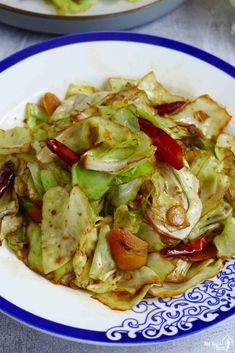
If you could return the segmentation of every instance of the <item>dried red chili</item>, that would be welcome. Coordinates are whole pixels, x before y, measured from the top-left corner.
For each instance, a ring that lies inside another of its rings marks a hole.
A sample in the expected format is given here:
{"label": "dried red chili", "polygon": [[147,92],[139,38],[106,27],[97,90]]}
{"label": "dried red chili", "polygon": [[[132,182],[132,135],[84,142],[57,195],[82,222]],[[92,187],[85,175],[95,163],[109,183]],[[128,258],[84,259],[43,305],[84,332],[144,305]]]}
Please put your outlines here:
{"label": "dried red chili", "polygon": [[184,101],[176,101],[174,102],[161,104],[157,106],[156,105],[156,109],[159,115],[162,116],[172,113],[176,110],[183,106],[186,102]]}
{"label": "dried red chili", "polygon": [[2,197],[8,187],[10,187],[14,181],[15,177],[14,165],[13,164],[11,161],[7,161],[9,162],[6,162],[0,171],[0,197]]}
{"label": "dried red chili", "polygon": [[49,149],[59,157],[71,165],[72,165],[79,161],[80,158],[78,154],[70,149],[70,148],[66,146],[62,143],[55,139],[49,139],[51,140],[47,140],[46,144]]}
{"label": "dried red chili", "polygon": [[141,130],[147,134],[151,138],[153,143],[158,149],[157,153],[159,154],[160,159],[166,162],[173,167],[178,170],[183,168],[183,151],[181,146],[169,135],[161,129],[156,127],[150,122],[144,119],[138,119]]}
{"label": "dried red chili", "polygon": [[201,252],[204,251],[207,246],[209,242],[207,238],[205,237],[201,237],[185,244],[180,244],[175,247],[169,248],[162,250],[162,254],[166,256],[179,257],[196,254]]}

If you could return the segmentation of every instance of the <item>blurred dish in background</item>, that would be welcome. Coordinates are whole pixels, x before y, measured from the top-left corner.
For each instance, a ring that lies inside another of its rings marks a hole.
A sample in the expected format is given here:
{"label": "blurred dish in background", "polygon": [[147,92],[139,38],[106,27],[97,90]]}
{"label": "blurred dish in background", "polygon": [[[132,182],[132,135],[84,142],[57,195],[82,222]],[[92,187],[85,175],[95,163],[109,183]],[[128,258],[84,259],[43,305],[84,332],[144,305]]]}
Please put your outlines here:
{"label": "blurred dish in background", "polygon": [[112,0],[101,0],[96,3],[92,1],[90,2],[95,5],[86,10],[88,11],[77,14],[58,15],[54,7],[49,5],[42,1],[28,0],[10,0],[6,3],[0,3],[0,22],[17,27],[39,32],[61,34],[89,31],[102,30],[116,30],[132,28],[154,20],[162,16],[171,11],[184,2],[186,0],[144,0],[140,1]]}
{"label": "blurred dish in background", "polygon": [[[85,12],[91,8],[99,2],[101,1],[99,0],[50,0],[46,0],[46,3],[55,7],[57,13],[63,15],[71,13],[80,13]],[[125,0],[133,3],[143,1],[141,0]],[[113,4],[117,3],[118,1],[119,0],[114,0]],[[112,6],[112,2],[110,2],[111,4]]]}

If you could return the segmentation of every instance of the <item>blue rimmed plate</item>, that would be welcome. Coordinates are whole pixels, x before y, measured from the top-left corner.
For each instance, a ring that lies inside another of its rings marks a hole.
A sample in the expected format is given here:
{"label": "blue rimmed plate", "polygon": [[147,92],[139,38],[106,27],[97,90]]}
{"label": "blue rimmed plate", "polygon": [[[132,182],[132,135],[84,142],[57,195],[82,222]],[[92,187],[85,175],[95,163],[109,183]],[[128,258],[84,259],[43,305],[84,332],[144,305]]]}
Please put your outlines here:
{"label": "blue rimmed plate", "polygon": [[[231,115],[235,116],[234,96],[235,88],[235,68],[223,61],[200,50],[175,41],[151,36],[127,33],[106,33],[102,32],[68,36],[51,40],[26,49],[8,58],[0,63],[0,89],[1,93],[0,114],[0,127],[7,128],[17,124],[22,120],[24,103],[29,100],[35,100],[45,91],[52,91],[62,96],[69,82],[84,82],[100,86],[108,76],[139,77],[151,70],[155,71],[160,81],[177,94],[196,96],[207,93],[227,107]],[[142,301],[132,310],[127,312],[113,311],[90,297],[86,292],[55,285],[29,270],[3,245],[0,249],[0,307],[2,311],[20,321],[43,331],[75,340],[104,344],[121,345],[148,344],[172,340],[202,330],[234,314],[235,296],[234,290],[235,282],[235,260],[227,261],[223,270],[214,278],[206,281],[180,296],[164,300],[150,299]],[[234,120],[228,128],[234,132]]]}

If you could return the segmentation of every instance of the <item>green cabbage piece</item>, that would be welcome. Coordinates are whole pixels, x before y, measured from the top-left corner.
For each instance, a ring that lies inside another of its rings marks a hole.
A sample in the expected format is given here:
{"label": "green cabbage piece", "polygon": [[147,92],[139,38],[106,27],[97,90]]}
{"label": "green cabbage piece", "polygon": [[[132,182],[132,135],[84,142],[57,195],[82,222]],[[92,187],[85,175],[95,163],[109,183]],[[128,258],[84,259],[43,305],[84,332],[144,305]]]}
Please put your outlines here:
{"label": "green cabbage piece", "polygon": [[151,141],[146,134],[140,132],[135,134],[134,138],[130,141],[126,140],[125,142],[119,144],[119,146],[112,148],[106,143],[104,143],[100,146],[90,150],[83,154],[82,158],[82,162],[85,168],[100,171],[113,173],[117,173],[123,170],[132,168],[134,163],[144,158],[152,158],[155,151],[155,147],[151,145]]}
{"label": "green cabbage piece", "polygon": [[[95,106],[101,104],[106,100],[110,93],[102,91],[104,92],[99,92],[87,95],[88,94],[80,94],[71,96],[62,101],[61,105],[57,107],[57,108],[54,112],[50,118],[51,123],[70,118],[72,114],[82,114],[82,118],[87,118],[90,114],[90,110],[91,106]],[[88,114],[85,113],[85,110],[87,110]]]}
{"label": "green cabbage piece", "polygon": [[30,163],[28,163],[28,167],[30,171],[34,186],[37,192],[40,197],[41,199],[43,195],[45,190],[44,189],[41,178],[41,171],[38,163],[34,162]]}
{"label": "green cabbage piece", "polygon": [[[123,142],[130,140],[132,140],[133,136],[132,132],[127,128],[120,125],[108,119],[101,117],[91,117],[72,124],[55,138],[70,148],[75,152],[82,153],[105,141],[108,147],[118,145]],[[51,163],[56,157],[46,146],[38,153],[37,158],[41,163]]]}
{"label": "green cabbage piece", "polygon": [[82,235],[84,233],[91,229],[93,222],[92,212],[87,198],[78,186],[74,186],[70,194],[63,187],[57,187],[49,189],[44,195],[43,199],[42,218],[42,254],[44,273],[48,273],[54,271],[69,261],[73,256]]}
{"label": "green cabbage piece", "polygon": [[86,288],[91,281],[89,274],[93,258],[93,256],[96,246],[98,235],[97,228],[93,228],[92,230],[88,232],[83,234],[81,238],[77,249],[72,261],[73,267],[76,277],[76,279],[74,283],[78,286],[84,288]]}
{"label": "green cabbage piece", "polygon": [[221,269],[223,265],[221,260],[216,261],[210,260],[206,260],[202,263],[197,263],[192,267],[189,270],[186,277],[186,281],[182,283],[169,283],[165,282],[162,287],[152,286],[149,292],[152,296],[157,297],[165,298],[175,296],[184,293],[189,289],[199,284],[203,281],[210,278],[216,276]]}
{"label": "green cabbage piece", "polygon": [[94,93],[98,91],[97,90],[95,87],[87,85],[82,85],[71,83],[73,84],[70,84],[67,90],[66,94],[66,98],[70,97],[71,96],[83,94],[89,95]]}
{"label": "green cabbage piece", "polygon": [[218,257],[225,258],[230,258],[235,255],[235,218],[234,218],[230,216],[225,221],[223,232],[215,237],[214,239],[214,243],[218,251]]}
{"label": "green cabbage piece", "polygon": [[133,112],[130,105],[122,108],[117,111],[113,110],[111,114],[112,120],[121,125],[129,128],[132,132],[140,131],[140,129],[137,117],[136,116]]}
{"label": "green cabbage piece", "polygon": [[127,292],[131,294],[134,294],[142,287],[147,284],[161,284],[161,280],[157,273],[154,270],[147,266],[142,266],[140,269],[132,271],[123,271],[122,275],[123,275],[121,279],[117,284],[115,291],[120,292]]}
{"label": "green cabbage piece", "polygon": [[107,281],[108,281],[111,276],[116,272],[117,268],[115,263],[112,257],[110,247],[107,239],[107,235],[111,228],[107,225],[104,226],[99,230],[98,240],[94,255],[89,274],[89,277],[96,280]]}
{"label": "green cabbage piece", "polygon": [[18,213],[19,207],[18,199],[16,194],[14,190],[11,190],[9,189],[5,191],[1,198],[0,205],[0,220],[6,216],[11,215],[15,215]]}
{"label": "green cabbage piece", "polygon": [[95,294],[91,297],[93,298],[108,306],[112,309],[117,310],[121,310],[123,311],[132,309],[139,301],[143,299],[148,292],[152,285],[144,285],[139,291],[134,294],[131,294],[127,292],[110,292]]}
{"label": "green cabbage piece", "polygon": [[21,216],[13,215],[7,215],[2,219],[1,226],[0,237],[0,241],[1,241],[8,235],[16,232],[22,226],[23,220]]}
{"label": "green cabbage piece", "polygon": [[153,72],[149,72],[149,73],[139,80],[137,85],[139,89],[144,90],[146,93],[151,102],[156,105],[164,103],[166,103],[184,100],[182,97],[175,95],[172,94],[158,82],[154,73]]}
{"label": "green cabbage piece", "polygon": [[161,129],[167,133],[174,139],[181,138],[189,135],[186,129],[182,127],[177,126],[177,125],[174,121],[167,117],[162,117],[158,115],[156,111],[152,106],[151,102],[148,99],[145,93],[140,91],[139,92],[137,91],[138,95],[138,99],[135,99],[134,103],[130,100],[129,104],[129,108],[136,117],[148,120],[149,121],[155,126]]}
{"label": "green cabbage piece", "polygon": [[135,80],[128,79],[120,77],[110,77],[105,84],[105,89],[107,89],[109,91],[119,91],[123,88],[128,85],[136,85],[137,81]]}
{"label": "green cabbage piece", "polygon": [[152,72],[143,78],[143,82],[140,81],[138,86],[131,85],[123,87],[123,85],[117,86],[121,89],[116,96],[114,96],[112,104],[113,108],[122,112],[122,109],[125,114],[131,115],[128,111],[132,112],[133,116],[143,118],[153,123],[156,127],[160,128],[166,132],[174,138],[180,138],[190,135],[186,128],[178,126],[176,122],[171,119],[167,117],[160,117],[157,113],[153,106],[154,102],[160,104],[164,95],[164,102],[170,101],[181,100],[182,98],[177,96],[173,96],[162,87],[156,80]]}
{"label": "green cabbage piece", "polygon": [[138,212],[133,210],[129,210],[127,205],[122,205],[117,208],[116,209],[114,213],[114,228],[119,229],[119,228],[123,228],[130,231],[130,232],[134,234],[138,233],[142,222],[142,219]]}
{"label": "green cabbage piece", "polygon": [[163,283],[168,275],[173,271],[174,271],[175,267],[176,267],[174,263],[168,259],[163,257],[160,253],[156,252],[152,253],[148,256],[147,266],[153,270],[158,276],[160,279],[161,283]]}
{"label": "green cabbage piece", "polygon": [[111,204],[116,207],[127,204],[131,201],[135,200],[137,196],[139,190],[145,179],[141,178],[137,178],[127,183],[117,186],[115,186],[111,187],[108,193],[108,198]]}
{"label": "green cabbage piece", "polygon": [[38,126],[39,125],[43,123],[47,123],[49,118],[48,114],[46,112],[43,108],[36,104],[32,103],[27,103],[25,113],[25,122],[29,129],[33,130],[37,128]]}
{"label": "green cabbage piece", "polygon": [[27,234],[29,241],[28,266],[32,269],[38,272],[43,273],[42,256],[42,247],[41,226],[37,224],[31,222],[28,227],[27,230]]}
{"label": "green cabbage piece", "polygon": [[30,172],[28,168],[22,175],[20,175],[16,176],[14,185],[14,189],[16,193],[18,196],[27,198],[33,201],[37,201],[41,200],[41,196],[39,194],[36,189]]}
{"label": "green cabbage piece", "polygon": [[94,293],[103,294],[107,293],[116,288],[116,283],[120,280],[120,276],[118,277],[110,278],[110,279],[103,281],[96,280],[92,282],[87,285],[86,289]]}
{"label": "green cabbage piece", "polygon": [[216,144],[216,154],[219,159],[221,159],[220,156],[220,152],[222,157],[227,154],[228,154],[232,153],[234,157],[235,155],[235,136],[229,134],[223,133],[219,135]]}
{"label": "green cabbage piece", "polygon": [[174,121],[178,123],[182,123],[188,126],[192,125],[196,126],[207,139],[215,139],[223,130],[227,125],[231,119],[231,117],[226,110],[213,100],[207,95],[203,95],[198,98],[192,102],[190,102],[183,107],[178,111],[170,116]]}
{"label": "green cabbage piece", "polygon": [[185,137],[191,136],[191,135],[185,127],[177,125],[178,124],[168,117],[163,117],[159,116],[153,108],[147,105],[138,105],[136,104],[131,107],[132,112],[136,114],[138,117],[149,121],[155,126],[160,129],[164,131],[174,139],[181,139]]}
{"label": "green cabbage piece", "polygon": [[110,227],[107,225],[103,225],[105,226],[101,226],[98,236],[98,240],[90,268],[89,275],[88,275],[90,279],[89,283],[86,288],[87,289],[95,293],[105,293],[110,291],[116,288],[117,282],[122,278],[122,274],[117,271],[116,265],[112,257],[107,237],[108,232],[110,231]]}
{"label": "green cabbage piece", "polygon": [[17,231],[13,233],[7,234],[5,237],[6,243],[7,245],[11,250],[15,252],[16,256],[20,258],[21,260],[24,259],[24,249],[25,245],[28,245],[28,239],[26,234],[26,230],[24,226],[20,227],[22,228],[17,229]]}
{"label": "green cabbage piece", "polygon": [[224,220],[229,217],[232,213],[232,208],[229,203],[222,199],[217,207],[212,210],[206,214],[202,217],[200,219],[190,233],[189,237],[190,241],[198,237],[203,234],[210,233],[214,231],[219,230],[223,224]]}
{"label": "green cabbage piece", "polygon": [[141,224],[138,231],[137,236],[148,243],[148,251],[151,252],[156,252],[161,250],[165,248],[166,246],[162,241],[160,236],[149,224],[145,223],[141,223]]}
{"label": "green cabbage piece", "polygon": [[[151,193],[152,197],[152,204],[148,206],[146,212],[154,227],[156,227],[157,231],[163,235],[177,239],[185,240],[201,217],[202,205],[199,195],[199,184],[198,180],[190,171],[187,167],[185,167],[178,171],[168,167],[158,168],[152,178],[153,190]],[[188,223],[180,229],[169,224],[166,216],[169,209],[176,205],[181,205],[185,210]]]}
{"label": "green cabbage piece", "polygon": [[[38,128],[38,129],[34,131],[34,138],[37,142],[41,142],[46,141],[49,136],[48,137],[48,132],[41,128]],[[33,146],[34,148],[34,145]]]}
{"label": "green cabbage piece", "polygon": [[196,150],[195,153],[195,158],[191,166],[191,170],[198,179],[200,184],[200,197],[203,206],[202,215],[203,216],[217,208],[227,191],[229,187],[229,180],[228,176],[221,172],[221,165],[214,155],[209,151]]}
{"label": "green cabbage piece", "polygon": [[72,187],[71,182],[71,172],[64,169],[62,169],[60,165],[55,163],[49,163],[51,164],[43,165],[43,168],[48,168],[46,169],[40,169],[40,177],[42,185],[45,191],[47,191],[51,188],[53,187],[60,186],[65,187],[68,192],[70,192]]}
{"label": "green cabbage piece", "polygon": [[80,187],[85,193],[89,199],[94,200],[98,200],[103,197],[104,194],[109,190],[111,182],[112,182],[113,178],[113,176],[109,174],[95,171],[86,169],[82,167],[80,163],[78,163],[72,166],[72,181],[73,185],[79,185]]}
{"label": "green cabbage piece", "polygon": [[235,213],[235,186],[234,188],[235,182],[235,138],[234,136],[223,133],[218,138],[216,143],[215,152],[216,156],[219,160],[222,171],[228,178],[229,182],[229,186],[226,195],[226,197],[229,201],[233,208],[234,215]]}
{"label": "green cabbage piece", "polygon": [[0,154],[13,154],[27,152],[30,150],[31,146],[32,139],[31,136],[29,129],[28,129],[24,127],[15,127],[15,128],[4,131],[5,130],[0,130]]}
{"label": "green cabbage piece", "polygon": [[168,275],[165,279],[166,282],[180,283],[184,281],[190,268],[192,264],[192,262],[180,259],[177,259],[175,263],[176,265],[176,266],[173,271],[169,274]]}
{"label": "green cabbage piece", "polygon": [[52,170],[45,170],[45,169],[40,171],[40,178],[42,186],[45,191],[47,191],[51,188],[58,186],[58,183],[55,174]]}
{"label": "green cabbage piece", "polygon": [[72,260],[70,260],[55,271],[54,274],[53,281],[56,283],[60,283],[68,286],[70,281],[74,278],[74,276],[73,265]]}
{"label": "green cabbage piece", "polygon": [[132,180],[141,177],[147,177],[151,176],[154,172],[155,170],[154,165],[152,161],[148,159],[143,159],[143,160],[139,162],[134,166],[130,169],[116,176],[112,183],[114,185],[118,185],[130,182]]}

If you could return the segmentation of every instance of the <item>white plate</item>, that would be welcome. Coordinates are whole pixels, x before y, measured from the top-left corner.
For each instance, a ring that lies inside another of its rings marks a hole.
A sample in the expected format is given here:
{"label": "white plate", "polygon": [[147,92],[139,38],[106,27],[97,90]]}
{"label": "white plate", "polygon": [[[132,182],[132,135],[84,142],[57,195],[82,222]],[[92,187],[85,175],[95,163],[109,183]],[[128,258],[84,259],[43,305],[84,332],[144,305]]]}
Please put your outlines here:
{"label": "white plate", "polygon": [[[53,91],[62,97],[68,84],[72,82],[83,82],[99,86],[103,84],[105,79],[110,76],[119,76],[137,78],[151,70],[155,71],[159,80],[177,94],[194,97],[207,92],[216,100],[226,106],[229,112],[235,117],[234,93],[235,89],[235,68],[228,64],[204,52],[175,41],[149,36],[126,33],[90,33],[54,39],[21,51],[0,63],[0,83],[1,101],[0,105],[1,127],[8,128],[21,122],[25,102],[35,100],[45,91]],[[234,311],[235,298],[234,294],[235,260],[228,261],[224,269],[216,278],[209,280],[180,296],[165,300],[150,299],[143,301],[132,310],[127,312],[113,311],[97,301],[90,298],[89,294],[84,291],[76,290],[55,285],[31,271],[4,246],[0,250],[0,307],[2,311],[25,323],[48,332],[76,340],[106,344],[144,344],[171,340],[203,329],[230,316]],[[231,131],[235,132],[234,123],[230,127]]]}
{"label": "white plate", "polygon": [[135,3],[122,0],[101,0],[89,10],[83,13],[74,15],[70,14],[63,16],[58,16],[53,6],[45,4],[44,0],[9,0],[4,2],[0,3],[0,22],[23,28],[40,32],[53,33],[59,33],[61,34],[95,30],[105,30],[126,29],[149,22],[163,15],[172,10],[186,0],[145,0]]}

